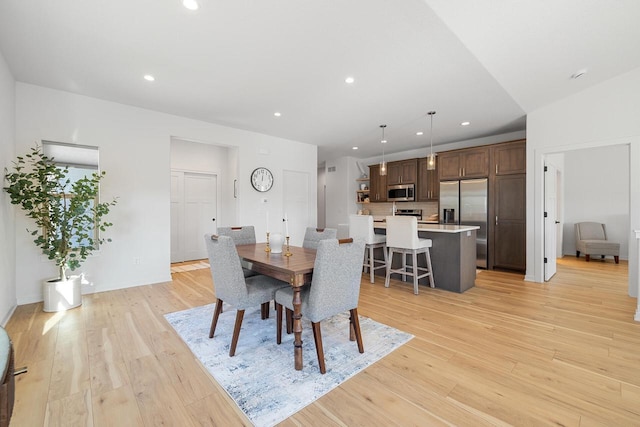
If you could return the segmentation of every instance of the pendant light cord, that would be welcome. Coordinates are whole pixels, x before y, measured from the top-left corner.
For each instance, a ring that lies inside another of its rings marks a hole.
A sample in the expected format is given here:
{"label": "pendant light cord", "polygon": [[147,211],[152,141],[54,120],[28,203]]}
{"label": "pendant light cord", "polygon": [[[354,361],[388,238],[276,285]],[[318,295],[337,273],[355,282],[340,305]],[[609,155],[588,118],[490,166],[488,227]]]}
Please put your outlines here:
{"label": "pendant light cord", "polygon": [[383,146],[383,164],[384,162],[384,146],[386,142],[385,139],[384,134],[385,136],[385,131],[386,125],[380,125],[380,126],[382,129],[382,137],[381,142]]}
{"label": "pendant light cord", "polygon": [[433,117],[436,113],[435,111],[431,111],[426,114],[430,115],[431,128],[430,131],[430,154],[432,158],[433,156]]}

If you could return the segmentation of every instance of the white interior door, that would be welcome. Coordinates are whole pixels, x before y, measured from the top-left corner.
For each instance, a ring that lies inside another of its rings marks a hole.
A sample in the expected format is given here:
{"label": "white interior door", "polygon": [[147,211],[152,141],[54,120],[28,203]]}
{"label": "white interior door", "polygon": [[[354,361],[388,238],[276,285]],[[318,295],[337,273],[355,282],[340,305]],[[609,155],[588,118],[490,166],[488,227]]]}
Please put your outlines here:
{"label": "white interior door", "polygon": [[544,181],[544,208],[545,212],[544,225],[544,257],[545,261],[544,268],[544,280],[547,281],[551,279],[556,272],[556,268],[557,246],[556,242],[557,236],[557,214],[556,210],[557,202],[557,171],[555,167],[551,165],[545,166]]}
{"label": "white interior door", "polygon": [[216,233],[217,229],[215,219],[217,215],[217,176],[212,174],[172,171],[171,188],[171,262],[180,262],[207,258],[203,237],[207,233]]}
{"label": "white interior door", "polygon": [[309,194],[309,177],[308,173],[289,171],[285,170],[283,174],[283,211],[287,216],[289,223],[290,244],[294,246],[301,246],[304,238],[306,227],[311,226],[316,227],[316,224],[311,224],[310,218],[308,194]]}

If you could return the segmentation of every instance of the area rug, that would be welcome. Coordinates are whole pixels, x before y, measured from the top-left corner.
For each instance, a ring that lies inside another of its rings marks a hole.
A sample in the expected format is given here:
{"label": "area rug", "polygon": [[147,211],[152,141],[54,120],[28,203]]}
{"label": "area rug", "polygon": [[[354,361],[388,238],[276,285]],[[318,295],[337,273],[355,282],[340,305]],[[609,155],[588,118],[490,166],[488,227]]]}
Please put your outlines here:
{"label": "area rug", "polygon": [[236,310],[226,304],[218,322],[215,337],[209,340],[208,336],[214,305],[211,304],[165,315],[167,320],[209,372],[233,399],[254,425],[261,427],[274,425],[282,421],[410,340],[414,336],[360,315],[360,322],[365,353],[359,354],[356,342],[349,341],[348,332],[349,324],[348,313],[323,321],[321,325],[327,373],[322,375],[319,371],[310,322],[303,320],[303,371],[294,370],[293,343],[293,334],[287,335],[283,329],[282,345],[276,345],[275,313],[272,305],[270,319],[261,320],[259,307],[245,312],[235,357],[228,356]]}

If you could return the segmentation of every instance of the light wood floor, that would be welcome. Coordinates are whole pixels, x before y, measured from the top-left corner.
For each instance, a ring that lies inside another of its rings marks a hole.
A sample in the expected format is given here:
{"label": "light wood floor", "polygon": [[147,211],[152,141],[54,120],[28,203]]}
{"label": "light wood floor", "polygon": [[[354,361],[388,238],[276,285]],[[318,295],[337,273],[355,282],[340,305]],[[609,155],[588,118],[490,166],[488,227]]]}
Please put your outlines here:
{"label": "light wood floor", "polygon": [[[556,277],[546,285],[524,282],[520,274],[486,271],[479,272],[475,287],[460,295],[422,286],[418,296],[413,295],[411,285],[395,281],[385,290],[382,278],[373,285],[363,279],[359,309],[360,314],[416,335],[413,340],[282,423],[286,426],[380,426],[439,425],[481,426],[486,425],[640,426],[640,324],[633,321],[637,301],[627,296],[627,264],[570,258],[560,260]],[[28,365],[28,373],[17,377],[17,393],[12,426],[198,426],[250,425],[220,387],[206,373],[161,315],[215,301],[208,268],[174,274],[172,282],[84,296],[83,306],[62,314],[44,314],[41,304],[20,305],[6,327],[17,349],[16,366]]]}

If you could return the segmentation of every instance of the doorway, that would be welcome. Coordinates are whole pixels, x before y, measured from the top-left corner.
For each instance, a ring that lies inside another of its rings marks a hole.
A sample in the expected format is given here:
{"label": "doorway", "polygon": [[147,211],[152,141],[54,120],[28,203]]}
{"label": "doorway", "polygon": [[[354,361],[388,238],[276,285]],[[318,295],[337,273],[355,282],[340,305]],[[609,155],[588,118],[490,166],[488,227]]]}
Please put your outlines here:
{"label": "doorway", "polygon": [[307,226],[312,226],[308,196],[309,192],[309,174],[303,172],[284,170],[283,175],[283,213],[287,215],[289,231],[291,238],[290,244],[296,246],[302,246],[304,235]]}
{"label": "doorway", "polygon": [[217,174],[186,172],[172,169],[171,174],[171,263],[182,262],[207,258],[207,254],[203,236],[208,233],[215,234],[217,230],[216,222],[217,212]]}
{"label": "doorway", "polygon": [[560,171],[557,170],[554,164],[545,162],[544,177],[544,188],[545,192],[544,203],[544,236],[545,240],[544,247],[544,280],[548,281],[556,274],[556,260],[559,254],[562,258],[562,252],[557,252],[558,248],[558,241],[562,241],[561,227],[562,223],[560,213],[560,209],[558,209],[558,186],[560,185],[559,178]]}
{"label": "doorway", "polygon": [[544,236],[543,248],[546,261],[544,265],[544,280],[548,281],[553,274],[552,263],[555,250],[559,258],[564,255],[575,256],[575,233],[574,226],[575,222],[590,221],[600,222],[606,224],[608,239],[621,243],[621,256],[627,260],[631,254],[628,237],[630,224],[630,182],[631,178],[629,161],[630,155],[630,144],[620,144],[568,150],[560,153],[546,153],[543,160],[547,170],[544,174],[543,197],[544,211],[548,215],[543,218]]}

